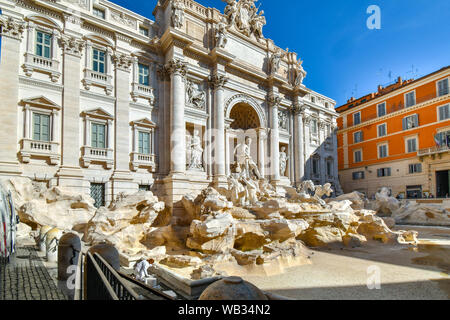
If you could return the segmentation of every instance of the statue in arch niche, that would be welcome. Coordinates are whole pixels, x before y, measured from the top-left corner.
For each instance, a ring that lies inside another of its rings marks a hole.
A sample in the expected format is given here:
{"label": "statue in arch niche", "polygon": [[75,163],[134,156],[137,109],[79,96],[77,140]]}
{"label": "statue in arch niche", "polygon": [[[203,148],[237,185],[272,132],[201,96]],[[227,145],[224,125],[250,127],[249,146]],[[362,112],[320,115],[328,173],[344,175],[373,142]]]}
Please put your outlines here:
{"label": "statue in arch niche", "polygon": [[286,153],[286,148],[284,145],[281,149],[279,156],[280,156],[279,162],[280,166],[280,175],[283,177],[285,177],[285,175],[287,167],[287,162],[289,158],[289,157]]}
{"label": "statue in arch niche", "polygon": [[202,159],[204,150],[203,151],[202,145],[202,141],[201,139],[199,130],[195,129],[188,145],[188,154],[190,158],[188,169],[193,170],[203,170],[203,163]]}
{"label": "statue in arch niche", "polygon": [[237,166],[245,177],[250,179],[254,176],[259,180],[263,178],[260,173],[258,168],[256,164],[253,160],[250,153],[252,140],[250,137],[246,137],[245,142],[240,144],[236,147],[234,152],[237,159]]}

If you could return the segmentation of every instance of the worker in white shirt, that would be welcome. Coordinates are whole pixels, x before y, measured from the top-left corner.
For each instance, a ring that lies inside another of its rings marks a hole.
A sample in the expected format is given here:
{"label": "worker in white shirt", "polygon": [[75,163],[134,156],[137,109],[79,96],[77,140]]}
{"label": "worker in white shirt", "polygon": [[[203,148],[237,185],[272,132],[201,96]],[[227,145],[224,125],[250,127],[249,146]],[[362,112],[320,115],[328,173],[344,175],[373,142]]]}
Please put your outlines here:
{"label": "worker in white shirt", "polygon": [[136,279],[140,281],[145,282],[146,278],[150,277],[150,275],[148,273],[148,268],[152,267],[153,263],[154,265],[154,261],[153,259],[149,259],[147,260],[143,259],[143,260],[139,262],[135,265],[135,270],[134,268]]}

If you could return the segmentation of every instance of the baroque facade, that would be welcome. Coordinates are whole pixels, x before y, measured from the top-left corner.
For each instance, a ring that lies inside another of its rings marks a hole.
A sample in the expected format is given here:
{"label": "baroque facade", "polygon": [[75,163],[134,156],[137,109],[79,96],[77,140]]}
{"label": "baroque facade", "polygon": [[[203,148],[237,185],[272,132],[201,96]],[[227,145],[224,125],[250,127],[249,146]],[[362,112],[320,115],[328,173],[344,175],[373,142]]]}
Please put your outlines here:
{"label": "baroque facade", "polygon": [[1,52],[0,70],[2,113],[0,132],[0,176],[19,175],[93,195],[99,205],[107,204],[123,193],[131,193],[141,189],[151,189],[170,203],[180,200],[183,195],[192,190],[201,190],[212,182],[224,187],[236,161],[235,147],[252,137],[251,155],[257,164],[260,173],[274,185],[298,185],[304,180],[312,180],[319,185],[329,181],[339,192],[335,101],[302,85],[306,74],[296,53],[280,49],[262,34],[266,19],[251,0],[228,0],[224,13],[189,0],[161,0],[156,3],[153,21],[107,1],[77,0],[0,0]]}

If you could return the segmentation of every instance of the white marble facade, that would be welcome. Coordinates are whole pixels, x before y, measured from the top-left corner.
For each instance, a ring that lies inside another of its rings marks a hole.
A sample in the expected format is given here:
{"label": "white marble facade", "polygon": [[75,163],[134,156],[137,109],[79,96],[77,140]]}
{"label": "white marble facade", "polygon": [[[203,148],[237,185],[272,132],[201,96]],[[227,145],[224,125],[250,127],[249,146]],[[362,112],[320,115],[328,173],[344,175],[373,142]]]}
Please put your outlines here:
{"label": "white marble facade", "polygon": [[261,174],[275,185],[299,185],[302,180],[312,180],[319,184],[330,182],[340,190],[338,179],[335,101],[309,89],[302,84],[306,74],[296,53],[280,49],[263,35],[264,15],[251,0],[228,1],[224,14],[214,8],[207,8],[191,0],[155,0],[154,21],[106,1],[80,0],[0,0],[2,36],[0,74],[2,110],[0,121],[0,173],[2,177],[18,175],[88,193],[96,186],[104,188],[106,204],[122,192],[131,193],[141,188],[150,188],[169,201],[176,201],[191,190],[200,190],[211,183],[225,185],[235,163],[234,148],[248,136],[252,138],[251,152]]}

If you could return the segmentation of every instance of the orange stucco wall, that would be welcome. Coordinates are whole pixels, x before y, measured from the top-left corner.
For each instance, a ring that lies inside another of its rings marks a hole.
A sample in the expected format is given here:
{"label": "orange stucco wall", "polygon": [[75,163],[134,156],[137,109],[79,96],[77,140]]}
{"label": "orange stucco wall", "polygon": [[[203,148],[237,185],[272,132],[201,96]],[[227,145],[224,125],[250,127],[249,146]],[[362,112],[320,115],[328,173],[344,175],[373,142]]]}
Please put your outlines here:
{"label": "orange stucco wall", "polygon": [[[406,153],[405,138],[416,135],[418,138],[418,150],[435,146],[434,136],[438,131],[441,128],[450,126],[450,120],[439,122],[437,107],[450,103],[450,99],[446,99],[417,109],[413,107],[410,112],[399,111],[392,113],[393,110],[399,110],[398,106],[405,103],[404,94],[413,90],[416,90],[416,98],[417,104],[436,98],[437,94],[437,81],[449,77],[449,70],[446,70],[440,79],[434,79],[420,85],[409,85],[405,87],[406,91],[398,94],[387,95],[385,100],[381,100],[375,104],[368,104],[360,110],[361,114],[362,126],[357,129],[352,129],[353,123],[353,115],[357,110],[346,115],[347,119],[347,128],[351,128],[345,132],[348,134],[348,162],[349,168],[361,167],[401,159],[416,157],[418,153]],[[419,117],[419,127],[408,130],[403,130],[403,118],[417,113]],[[388,118],[373,122],[368,125],[364,125],[364,122],[377,118],[377,105],[382,102],[386,102],[387,115],[392,114]],[[338,132],[338,150],[339,170],[344,169],[344,146],[343,131]],[[378,159],[378,144],[388,142],[388,158]],[[363,149],[363,162],[358,163],[354,163],[353,150]],[[378,138],[377,125],[387,123],[387,136]],[[363,142],[354,145],[354,133],[358,131],[363,131]],[[342,115],[338,120],[338,123],[342,129]]]}

